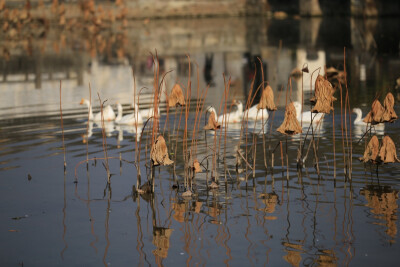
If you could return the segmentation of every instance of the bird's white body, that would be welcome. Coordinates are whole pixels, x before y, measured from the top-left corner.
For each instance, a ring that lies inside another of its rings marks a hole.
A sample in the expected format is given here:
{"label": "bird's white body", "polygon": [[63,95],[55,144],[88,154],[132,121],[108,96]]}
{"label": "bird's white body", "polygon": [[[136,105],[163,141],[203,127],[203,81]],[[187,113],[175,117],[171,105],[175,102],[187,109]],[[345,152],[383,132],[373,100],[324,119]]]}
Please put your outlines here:
{"label": "bird's white body", "polygon": [[[237,110],[224,114],[220,115],[217,120],[217,122],[222,124],[227,123],[236,123],[241,122],[241,121],[243,117],[243,105],[239,100],[238,102],[234,104],[237,106]],[[216,115],[217,113],[215,112],[215,108],[214,111]]]}
{"label": "bird's white body", "polygon": [[[89,120],[97,121],[97,122],[102,120],[101,112],[100,112],[94,115],[93,114],[91,104],[87,99],[82,99],[80,103],[81,105],[85,104],[88,108],[89,112]],[[115,120],[116,117],[114,112],[111,106],[109,105],[107,105],[107,106],[103,108],[103,113],[104,121],[111,121]]]}
{"label": "bird's white body", "polygon": [[[371,126],[371,124],[369,123],[364,122],[362,116],[362,110],[359,108],[353,108],[353,113],[356,113],[356,119],[354,120],[355,130],[356,131],[363,131],[367,130],[367,127]],[[372,125],[372,126],[372,130],[379,134],[383,135],[384,134],[385,124],[383,123],[378,123],[380,124]]]}
{"label": "bird's white body", "polygon": [[255,105],[245,111],[244,110],[244,114],[243,118],[246,120],[264,120],[264,121],[268,120],[269,115],[267,109],[259,109],[257,108],[258,104]]}
{"label": "bird's white body", "polygon": [[123,109],[121,104],[119,103],[117,104],[118,110],[118,114],[116,120],[115,118],[115,122],[118,124],[125,125],[134,125],[143,124],[143,120],[139,112],[138,113],[138,108],[136,104],[135,104],[134,108],[134,112],[130,114],[123,116]]}
{"label": "bird's white body", "polygon": [[301,103],[297,101],[293,102],[296,111],[297,120],[300,122],[309,123],[313,122],[313,124],[318,124],[323,121],[324,117],[324,113],[313,113],[310,111],[301,112]]}

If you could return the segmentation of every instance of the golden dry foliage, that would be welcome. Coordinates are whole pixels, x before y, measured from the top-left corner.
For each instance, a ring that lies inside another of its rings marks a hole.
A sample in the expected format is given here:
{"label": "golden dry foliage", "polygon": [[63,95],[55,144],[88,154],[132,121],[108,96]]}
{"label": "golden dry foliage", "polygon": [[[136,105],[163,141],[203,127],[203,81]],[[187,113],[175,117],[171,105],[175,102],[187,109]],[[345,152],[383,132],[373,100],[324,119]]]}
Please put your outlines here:
{"label": "golden dry foliage", "polygon": [[398,117],[394,110],[394,98],[393,94],[389,92],[386,96],[384,100],[384,108],[385,110],[382,117],[382,122],[391,122],[391,123],[398,119]]}
{"label": "golden dry foliage", "polygon": [[379,152],[379,141],[377,137],[378,136],[373,136],[369,142],[366,149],[364,153],[364,156],[360,158],[360,160],[366,163],[369,162],[376,164],[379,160],[378,156]]}
{"label": "golden dry foliage", "polygon": [[293,266],[300,266],[300,263],[302,259],[301,254],[304,251],[301,245],[292,243],[284,242],[283,245],[285,247],[284,251],[288,254],[282,257],[287,262]]}
{"label": "golden dry foliage", "polygon": [[160,135],[155,142],[152,147],[151,152],[151,156],[150,154],[153,164],[153,165],[157,166],[158,165],[169,165],[173,163],[173,161],[169,159],[168,150],[165,139]]}
{"label": "golden dry foliage", "polygon": [[276,130],[279,132],[283,134],[290,135],[294,135],[302,132],[302,129],[298,120],[297,119],[296,110],[293,103],[291,101],[286,107],[284,120],[280,127]]}
{"label": "golden dry foliage", "polygon": [[330,82],[321,75],[318,75],[318,76],[315,83],[315,93],[314,97],[309,100],[314,104],[315,102],[315,105],[312,110],[313,113],[324,113],[329,114],[332,109],[333,111],[333,107],[332,102],[336,100],[336,99],[333,95],[335,91]]}
{"label": "golden dry foliage", "polygon": [[321,266],[328,267],[333,266],[331,267],[336,267],[338,264],[337,260],[338,260],[333,249],[332,250],[328,250],[327,249],[319,251],[324,254],[319,254],[317,259],[316,262],[318,263],[317,266]]}
{"label": "golden dry foliage", "polygon": [[170,107],[174,107],[179,106],[177,105],[184,106],[185,104],[185,100],[181,86],[179,84],[175,84],[170,95],[169,95],[167,99],[168,105]]}
{"label": "golden dry foliage", "polygon": [[201,169],[199,161],[196,159],[195,159],[193,163],[193,168],[195,173],[203,172],[202,171],[202,169]]}
{"label": "golden dry foliage", "polygon": [[386,135],[383,139],[382,141],[382,145],[379,152],[379,159],[384,163],[391,163],[400,162],[400,161],[397,157],[396,149],[395,145],[393,141],[390,137]]}
{"label": "golden dry foliage", "polygon": [[382,118],[385,110],[381,104],[379,100],[376,99],[372,104],[372,106],[371,110],[366,116],[363,120],[366,123],[370,123],[373,125],[377,124],[382,122]]}
{"label": "golden dry foliage", "polygon": [[184,222],[185,220],[186,204],[184,203],[173,203],[172,206],[174,213],[173,218],[178,222]]}
{"label": "golden dry foliage", "polygon": [[162,258],[167,258],[170,245],[170,237],[174,229],[156,227],[153,230],[153,245],[156,246],[156,249],[152,251],[153,254]]}
{"label": "golden dry foliage", "polygon": [[259,109],[263,109],[267,108],[269,111],[273,111],[277,110],[277,108],[274,102],[274,94],[272,89],[269,85],[263,89],[261,97],[259,103],[257,107]]}
{"label": "golden dry foliage", "polygon": [[203,129],[206,130],[213,130],[220,129],[221,125],[217,122],[215,113],[212,111],[211,111],[209,116],[208,123]]}
{"label": "golden dry foliage", "polygon": [[5,0],[0,0],[0,11],[3,11],[5,8]]}

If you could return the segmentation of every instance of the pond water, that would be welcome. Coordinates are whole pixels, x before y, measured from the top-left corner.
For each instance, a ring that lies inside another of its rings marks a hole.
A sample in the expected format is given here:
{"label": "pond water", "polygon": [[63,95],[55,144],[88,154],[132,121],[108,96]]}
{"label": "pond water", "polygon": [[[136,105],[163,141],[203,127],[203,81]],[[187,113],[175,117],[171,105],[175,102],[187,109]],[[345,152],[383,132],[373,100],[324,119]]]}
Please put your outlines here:
{"label": "pond water", "polygon": [[[301,135],[287,137],[275,131],[283,120],[287,94],[294,101],[310,96],[310,75],[305,73],[303,79],[288,79],[292,69],[307,67],[324,75],[324,66],[347,70],[347,84],[351,108],[359,106],[366,115],[375,97],[382,100],[390,90],[396,98],[395,111],[400,115],[399,94],[395,86],[400,75],[399,18],[382,18],[370,20],[343,18],[267,20],[262,18],[209,18],[192,20],[131,21],[125,28],[114,28],[88,34],[83,31],[68,31],[50,25],[47,36],[35,38],[34,34],[0,41],[1,45],[9,51],[9,57],[1,57],[3,77],[0,86],[0,215],[0,261],[3,266],[55,266],[200,265],[204,266],[285,265],[396,265],[399,250],[398,194],[400,186],[400,164],[371,165],[359,162],[370,135],[362,139],[365,129],[350,122],[342,132],[345,121],[356,119],[354,114],[342,116],[339,86],[336,91],[335,112],[327,115],[315,134],[315,150],[305,123]],[[139,109],[151,107],[154,72],[152,57],[157,53],[160,77],[170,69],[161,86],[170,90],[177,81],[186,89],[191,74],[191,105],[187,118],[180,108],[173,108],[166,112],[165,95],[161,95],[159,131],[165,138],[173,165],[156,167],[151,172],[149,156],[152,124],[148,124],[144,130],[107,123],[104,128],[112,183],[107,187],[102,130],[98,123],[87,123],[87,109],[79,104],[82,98],[89,98],[89,84],[95,113],[99,111],[98,95],[109,104],[122,103],[125,112],[132,112],[131,104],[140,91]],[[209,85],[204,106],[214,105],[218,112],[224,96],[224,78],[230,81],[228,109],[232,100],[247,101],[253,77],[256,85],[262,82],[261,70],[273,89],[278,110],[272,113],[264,128],[251,122],[241,135],[241,123],[232,124],[214,133],[201,130],[205,122],[204,109],[199,123],[196,119],[197,87],[202,93]],[[183,197],[185,170],[184,148],[196,147],[196,157],[202,164],[202,171],[193,178],[193,197]],[[137,157],[135,153],[140,153],[141,184],[154,177],[154,194],[138,195],[135,190],[139,174],[133,162]],[[396,121],[374,131],[381,141],[383,133],[390,136],[396,145],[400,146],[400,122]],[[297,150],[303,141],[306,158],[302,169],[297,168]],[[212,176],[219,180],[219,189],[206,189]],[[60,79],[62,91],[63,132],[60,117]],[[188,129],[187,143],[183,140],[185,124]],[[192,140],[195,122],[200,129]],[[344,104],[346,87],[342,84]],[[212,165],[215,154],[217,166]],[[65,145],[65,171],[63,141]],[[258,58],[264,63],[261,69]]]}

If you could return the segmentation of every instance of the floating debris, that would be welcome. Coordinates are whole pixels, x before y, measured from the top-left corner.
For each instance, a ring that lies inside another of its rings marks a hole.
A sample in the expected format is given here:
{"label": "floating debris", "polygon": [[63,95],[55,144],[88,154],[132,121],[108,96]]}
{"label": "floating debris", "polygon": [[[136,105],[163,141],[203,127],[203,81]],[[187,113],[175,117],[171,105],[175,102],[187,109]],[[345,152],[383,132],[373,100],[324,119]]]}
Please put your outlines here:
{"label": "floating debris", "polygon": [[185,100],[181,86],[179,84],[175,84],[173,88],[172,89],[171,93],[168,97],[167,99],[168,105],[169,107],[184,106],[185,104]]}
{"label": "floating debris", "polygon": [[366,149],[364,153],[364,156],[360,158],[360,161],[362,161],[365,163],[370,162],[374,164],[378,163],[379,161],[378,155],[379,153],[379,141],[377,137],[377,136],[374,135],[369,142]]}
{"label": "floating debris", "polygon": [[386,96],[384,100],[384,112],[382,116],[382,122],[389,122],[391,123],[398,119],[398,117],[394,110],[394,98],[393,94],[389,92]]}
{"label": "floating debris", "polygon": [[173,161],[169,159],[168,152],[168,150],[164,137],[160,135],[155,142],[151,150],[151,159],[153,163],[153,165],[157,166],[158,165],[169,165],[173,163]]}
{"label": "floating debris", "polygon": [[371,110],[366,116],[363,120],[366,123],[370,123],[373,125],[377,124],[382,122],[382,117],[385,111],[385,110],[378,99],[377,99],[373,102]]}
{"label": "floating debris", "polygon": [[269,85],[263,89],[261,97],[259,103],[257,107],[259,109],[263,109],[267,108],[269,111],[273,111],[277,110],[277,108],[274,102],[274,94],[272,89]]}
{"label": "floating debris", "polygon": [[335,91],[330,82],[321,75],[319,75],[316,80],[315,85],[315,93],[314,97],[310,99],[311,103],[315,105],[312,110],[313,113],[324,113],[329,114],[332,109],[333,111],[333,106],[332,104],[336,99],[333,95]]}
{"label": "floating debris", "polygon": [[279,132],[283,134],[290,135],[294,135],[302,132],[302,129],[298,120],[297,119],[297,115],[296,110],[294,105],[291,101],[286,107],[284,120],[280,127],[276,130]]}
{"label": "floating debris", "polygon": [[390,137],[386,135],[383,139],[382,141],[382,145],[379,152],[379,159],[384,163],[393,163],[400,162],[400,161],[397,157],[396,149],[395,145],[393,141]]}
{"label": "floating debris", "polygon": [[214,111],[211,111],[209,116],[208,123],[203,129],[206,130],[213,130],[220,129],[221,125],[217,122],[216,117],[216,115]]}

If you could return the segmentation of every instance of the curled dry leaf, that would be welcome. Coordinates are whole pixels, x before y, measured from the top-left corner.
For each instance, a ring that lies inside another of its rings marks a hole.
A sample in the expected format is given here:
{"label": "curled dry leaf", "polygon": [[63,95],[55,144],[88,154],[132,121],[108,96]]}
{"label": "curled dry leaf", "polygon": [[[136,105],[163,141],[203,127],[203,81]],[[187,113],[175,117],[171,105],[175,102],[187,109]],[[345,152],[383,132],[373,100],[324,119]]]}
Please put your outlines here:
{"label": "curled dry leaf", "polygon": [[360,158],[360,161],[362,161],[366,163],[369,162],[376,164],[379,160],[378,156],[379,152],[379,141],[377,137],[378,136],[373,136],[369,142],[366,149],[364,153],[364,156]]}
{"label": "curled dry leaf", "polygon": [[280,127],[276,130],[279,132],[283,134],[290,135],[294,135],[302,132],[302,129],[299,122],[297,118],[296,110],[293,103],[291,102],[286,107],[284,120]]}
{"label": "curled dry leaf", "polygon": [[150,154],[153,164],[153,165],[157,166],[158,165],[169,165],[173,163],[173,161],[169,159],[168,150],[164,137],[160,135],[156,140],[152,147],[151,152],[151,156]]}
{"label": "curled dry leaf", "polygon": [[384,100],[384,112],[382,116],[382,122],[391,122],[391,123],[398,119],[398,117],[394,110],[394,98],[393,94],[389,92],[386,96]]}
{"label": "curled dry leaf", "polygon": [[315,83],[315,93],[314,97],[309,100],[315,105],[312,110],[313,113],[324,113],[329,114],[332,109],[333,111],[333,106],[332,104],[336,99],[333,95],[335,91],[330,82],[321,75],[318,75],[318,76]]}
{"label": "curled dry leaf", "polygon": [[366,116],[363,120],[366,123],[370,123],[373,125],[377,124],[382,122],[383,118],[382,118],[385,111],[385,110],[378,99],[377,101],[377,99],[373,102],[371,110]]}
{"label": "curled dry leaf", "polygon": [[203,129],[206,130],[213,130],[220,129],[221,125],[217,122],[215,112],[211,111],[209,116],[208,123]]}
{"label": "curled dry leaf", "polygon": [[257,107],[259,109],[263,109],[267,108],[269,111],[273,111],[277,110],[277,108],[274,102],[274,94],[272,89],[269,85],[263,89],[261,97],[259,103]]}
{"label": "curled dry leaf", "polygon": [[168,105],[169,107],[184,106],[185,104],[185,100],[181,86],[179,84],[175,84],[173,88],[172,89],[171,93],[168,97],[167,99]]}
{"label": "curled dry leaf", "polygon": [[396,149],[395,145],[393,141],[389,136],[385,136],[382,141],[382,147],[380,148],[379,155],[380,161],[382,161],[384,163],[391,163],[400,162],[400,161],[397,157]]}

